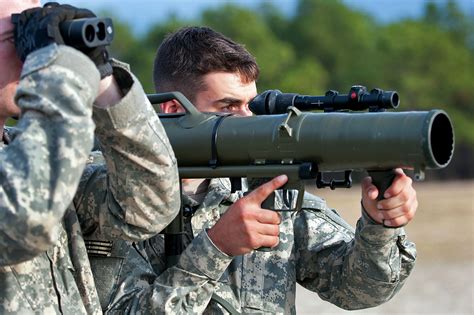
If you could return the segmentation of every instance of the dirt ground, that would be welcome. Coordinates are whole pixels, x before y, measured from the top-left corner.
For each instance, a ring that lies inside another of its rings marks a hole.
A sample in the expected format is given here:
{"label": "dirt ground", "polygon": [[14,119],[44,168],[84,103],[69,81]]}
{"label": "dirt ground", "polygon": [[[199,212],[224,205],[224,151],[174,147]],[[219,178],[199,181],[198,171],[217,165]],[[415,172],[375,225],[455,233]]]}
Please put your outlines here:
{"label": "dirt ground", "polygon": [[[316,294],[298,286],[297,291],[297,314],[455,314],[474,314],[474,181],[460,181],[441,183],[415,183],[419,204],[415,219],[406,227],[408,238],[416,243],[418,255],[416,265],[410,277],[400,292],[390,301],[376,308],[357,311],[346,311],[338,308],[320,299]],[[308,190],[326,199],[329,205],[334,208],[350,223],[354,226],[360,214],[359,204],[360,200],[360,190],[356,185],[352,189],[326,190]]]}

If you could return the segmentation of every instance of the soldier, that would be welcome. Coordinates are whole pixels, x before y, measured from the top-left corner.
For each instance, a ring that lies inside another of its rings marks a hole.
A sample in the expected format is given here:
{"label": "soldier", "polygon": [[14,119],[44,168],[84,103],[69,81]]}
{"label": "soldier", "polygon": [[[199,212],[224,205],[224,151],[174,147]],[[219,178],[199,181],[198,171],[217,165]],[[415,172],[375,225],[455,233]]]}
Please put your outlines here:
{"label": "soldier", "polygon": [[[0,136],[0,259],[0,314],[37,314],[100,314],[101,310],[88,259],[83,235],[93,233],[105,241],[119,237],[132,240],[145,239],[155,234],[171,221],[179,208],[176,161],[162,127],[139,83],[124,64],[109,60],[105,46],[92,49],[85,54],[65,45],[58,28],[61,21],[95,16],[91,11],[49,2],[41,9],[37,0],[0,1]],[[95,125],[106,163],[90,163],[81,177],[92,145]],[[3,129],[7,118],[21,114],[17,128]],[[12,23],[12,14],[21,12],[20,16]]]}
{"label": "soldier", "polygon": [[[377,202],[378,191],[369,178],[364,179],[362,186],[362,212],[355,231],[320,198],[306,193],[302,210],[293,215],[287,212],[278,213],[260,208],[261,202],[274,190],[286,181],[285,176],[279,176],[243,197],[230,191],[230,185],[226,179],[183,180],[183,203],[186,208],[187,231],[193,239],[181,255],[176,265],[166,269],[163,238],[159,235],[138,244],[128,253],[117,287],[113,293],[106,311],[132,313],[196,313],[215,314],[262,313],[295,314],[296,282],[316,293],[323,299],[345,309],[358,309],[376,306],[388,300],[401,288],[414,265],[416,255],[414,244],[407,241],[402,226],[412,220],[417,207],[416,194],[409,178],[397,169],[397,176],[385,194],[386,200]],[[230,112],[249,116],[248,103],[256,94],[256,82],[259,72],[255,59],[240,45],[207,27],[191,27],[181,29],[167,37],[160,46],[155,59],[154,78],[157,92],[181,91],[200,111],[215,112]],[[162,111],[168,113],[184,111],[178,102],[171,101],[161,104]],[[289,205],[280,191],[275,201],[277,207],[283,209]],[[253,250],[262,246],[273,247],[269,252]]]}

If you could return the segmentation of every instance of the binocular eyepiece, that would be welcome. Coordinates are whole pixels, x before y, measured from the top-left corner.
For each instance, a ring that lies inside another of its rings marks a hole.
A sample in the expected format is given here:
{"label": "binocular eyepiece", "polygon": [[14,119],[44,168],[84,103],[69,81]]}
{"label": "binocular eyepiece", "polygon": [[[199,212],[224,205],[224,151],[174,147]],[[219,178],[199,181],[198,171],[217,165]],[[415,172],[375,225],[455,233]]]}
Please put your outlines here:
{"label": "binocular eyepiece", "polygon": [[[96,17],[92,18],[84,18],[65,21],[59,24],[59,28],[64,44],[80,50],[102,46],[110,45],[114,36],[114,32],[112,19],[108,18],[99,18]],[[15,24],[21,14],[12,14],[11,20]]]}
{"label": "binocular eyepiece", "polygon": [[79,49],[90,48],[101,46],[110,45],[113,39],[114,33],[112,20],[109,18],[84,18],[80,19],[71,20],[60,23],[60,31],[66,45],[68,45]]}

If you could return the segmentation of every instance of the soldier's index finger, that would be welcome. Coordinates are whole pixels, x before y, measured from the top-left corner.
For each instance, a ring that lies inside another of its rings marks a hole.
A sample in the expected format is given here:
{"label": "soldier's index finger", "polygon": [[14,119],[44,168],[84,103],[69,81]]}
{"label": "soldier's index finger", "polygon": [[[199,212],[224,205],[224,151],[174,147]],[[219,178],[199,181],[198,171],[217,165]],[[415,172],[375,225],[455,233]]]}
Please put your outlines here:
{"label": "soldier's index finger", "polygon": [[285,175],[281,175],[274,178],[270,181],[260,186],[249,194],[248,198],[249,197],[257,201],[258,202],[262,202],[275,190],[279,188],[285,184],[289,178]]}

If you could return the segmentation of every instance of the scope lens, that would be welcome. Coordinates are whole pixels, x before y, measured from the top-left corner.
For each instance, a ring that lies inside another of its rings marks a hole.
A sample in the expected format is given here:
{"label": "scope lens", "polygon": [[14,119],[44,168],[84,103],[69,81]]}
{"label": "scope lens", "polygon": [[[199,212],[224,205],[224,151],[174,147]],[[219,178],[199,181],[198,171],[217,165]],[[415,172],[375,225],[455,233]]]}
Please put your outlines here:
{"label": "scope lens", "polygon": [[392,95],[391,100],[392,106],[393,108],[397,108],[399,105],[399,97],[398,93],[395,93],[395,91]]}

